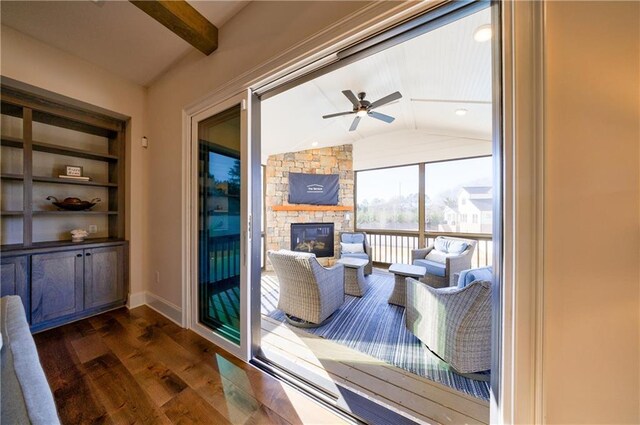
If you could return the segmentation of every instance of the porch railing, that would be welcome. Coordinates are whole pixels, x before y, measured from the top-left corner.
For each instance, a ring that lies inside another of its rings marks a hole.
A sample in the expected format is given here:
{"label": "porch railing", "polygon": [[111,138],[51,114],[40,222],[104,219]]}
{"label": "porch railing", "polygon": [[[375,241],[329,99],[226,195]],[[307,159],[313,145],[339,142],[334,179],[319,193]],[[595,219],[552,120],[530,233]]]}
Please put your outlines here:
{"label": "porch railing", "polygon": [[373,263],[383,266],[387,266],[393,263],[398,263],[411,264],[411,250],[425,247],[431,245],[437,236],[450,236],[476,240],[478,243],[472,258],[472,267],[483,267],[492,264],[493,254],[493,244],[491,235],[487,234],[473,234],[438,232],[425,232],[425,246],[419,246],[419,231],[371,230],[358,229],[367,233],[369,243],[371,247]]}

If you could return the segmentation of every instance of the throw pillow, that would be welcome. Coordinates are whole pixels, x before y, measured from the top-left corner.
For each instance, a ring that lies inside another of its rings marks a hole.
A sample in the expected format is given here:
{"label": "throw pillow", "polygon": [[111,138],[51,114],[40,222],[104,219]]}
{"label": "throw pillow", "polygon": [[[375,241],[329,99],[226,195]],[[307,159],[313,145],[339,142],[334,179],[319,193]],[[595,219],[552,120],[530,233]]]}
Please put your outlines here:
{"label": "throw pillow", "polygon": [[442,264],[446,263],[446,258],[451,255],[435,249],[434,249],[429,252],[425,258],[425,259],[439,263],[443,263]]}
{"label": "throw pillow", "polygon": [[454,254],[460,254],[466,250],[468,246],[469,245],[465,242],[452,240],[449,245],[448,250],[449,253]]}
{"label": "throw pillow", "polygon": [[344,253],[364,253],[364,247],[362,243],[346,243],[342,242],[340,243],[341,247],[341,251]]}

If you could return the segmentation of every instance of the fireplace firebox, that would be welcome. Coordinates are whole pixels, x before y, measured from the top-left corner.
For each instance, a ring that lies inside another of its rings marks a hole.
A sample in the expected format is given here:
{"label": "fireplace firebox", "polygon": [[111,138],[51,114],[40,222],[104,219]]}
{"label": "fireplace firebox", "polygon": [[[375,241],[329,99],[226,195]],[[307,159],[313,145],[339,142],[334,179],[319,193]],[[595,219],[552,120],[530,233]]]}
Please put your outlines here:
{"label": "fireplace firebox", "polygon": [[291,250],[301,252],[306,252],[313,253],[318,257],[334,257],[334,223],[314,223],[294,224],[291,225]]}

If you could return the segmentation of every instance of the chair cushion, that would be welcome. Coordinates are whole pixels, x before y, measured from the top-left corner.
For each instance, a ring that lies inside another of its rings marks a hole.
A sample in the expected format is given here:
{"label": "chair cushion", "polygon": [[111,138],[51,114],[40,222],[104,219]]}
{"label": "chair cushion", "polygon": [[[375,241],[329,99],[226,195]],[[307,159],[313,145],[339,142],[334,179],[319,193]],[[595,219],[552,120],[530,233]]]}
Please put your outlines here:
{"label": "chair cushion", "polygon": [[341,247],[341,251],[344,253],[364,253],[364,247],[362,243],[348,243],[342,242],[340,243]]}
{"label": "chair cushion", "polygon": [[457,288],[463,288],[470,285],[472,283],[479,280],[492,282],[493,278],[493,275],[491,266],[481,268],[469,269],[461,271],[458,281]]}
{"label": "chair cushion", "polygon": [[429,274],[441,277],[445,277],[446,271],[446,265],[442,263],[437,262],[425,259],[417,259],[413,261],[413,265],[421,266],[426,268],[428,274]]}
{"label": "chair cushion", "polygon": [[439,251],[446,253],[455,254],[460,254],[470,245],[466,242],[439,236],[434,240],[434,248]]}
{"label": "chair cushion", "polygon": [[362,259],[369,260],[369,258],[368,254],[364,253],[365,252],[359,253],[345,253],[343,252],[341,256],[343,257],[356,258]]}
{"label": "chair cushion", "polygon": [[425,258],[425,259],[439,263],[445,264],[448,257],[456,256],[457,254],[444,253],[444,252],[433,249],[429,252]]}
{"label": "chair cushion", "polygon": [[364,243],[365,239],[365,238],[364,234],[360,233],[343,233],[341,236],[341,241],[345,243],[355,244],[356,243],[360,243],[360,244]]}

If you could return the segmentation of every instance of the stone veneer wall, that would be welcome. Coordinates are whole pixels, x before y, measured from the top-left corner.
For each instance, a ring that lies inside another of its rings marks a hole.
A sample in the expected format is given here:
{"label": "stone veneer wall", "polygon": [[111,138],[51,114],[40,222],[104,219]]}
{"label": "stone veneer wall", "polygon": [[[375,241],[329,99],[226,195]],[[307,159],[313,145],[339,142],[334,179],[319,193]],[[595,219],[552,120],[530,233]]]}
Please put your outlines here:
{"label": "stone veneer wall", "polygon": [[[265,170],[266,188],[265,200],[266,212],[266,242],[267,250],[290,249],[290,223],[334,222],[334,229],[335,253],[339,245],[338,232],[353,230],[354,211],[273,211],[272,206],[288,205],[288,182],[289,172],[320,174],[339,174],[339,206],[354,206],[354,178],[352,152],[352,144],[268,156]],[[327,266],[335,263],[335,257],[318,258],[321,264]],[[272,270],[271,263],[267,260],[266,269]],[[345,220],[348,213],[350,220]]]}

